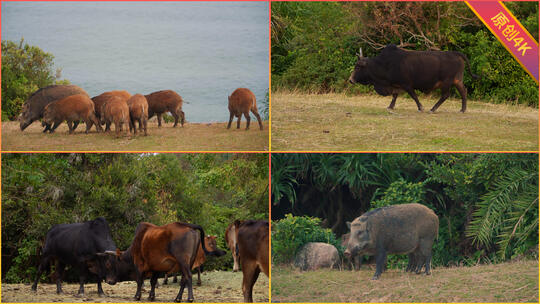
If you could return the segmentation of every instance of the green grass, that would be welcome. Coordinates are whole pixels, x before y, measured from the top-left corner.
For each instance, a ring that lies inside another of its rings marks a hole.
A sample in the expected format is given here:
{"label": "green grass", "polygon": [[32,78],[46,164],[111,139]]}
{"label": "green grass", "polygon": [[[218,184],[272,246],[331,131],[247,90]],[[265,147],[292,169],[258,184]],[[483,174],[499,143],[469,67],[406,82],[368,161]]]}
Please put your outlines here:
{"label": "green grass", "polygon": [[370,280],[375,270],[363,265],[360,271],[320,270],[303,273],[288,266],[272,266],[272,301],[281,302],[443,302],[533,302],[538,303],[538,262],[529,260],[498,264],[467,267],[435,268],[430,276],[406,273],[402,270],[390,270],[382,274],[379,280]]}
{"label": "green grass", "polygon": [[[462,101],[455,99],[449,99],[440,107],[436,114],[419,113],[413,100],[400,95],[393,113],[386,111],[392,97],[366,95],[349,97],[341,94],[328,94],[316,95],[275,92],[271,95],[272,107],[272,151],[538,151],[538,110],[530,107],[494,104],[469,100],[467,114],[459,113]],[[437,100],[435,95],[431,97],[420,96],[420,100],[426,109],[430,109]]]}
{"label": "green grass", "polygon": [[[151,120],[148,124],[148,136],[144,136],[139,133],[135,136],[124,135],[117,139],[114,132],[108,133],[96,133],[94,126],[89,134],[83,134],[86,127],[83,122],[72,135],[68,135],[68,126],[64,123],[59,126],[54,134],[43,134],[41,124],[36,121],[23,132],[20,131],[18,122],[2,122],[2,151],[135,151],[149,151],[153,152],[162,151],[268,151],[269,142],[268,121],[263,122],[264,130],[260,131],[257,123],[252,123],[249,130],[245,131],[245,120],[242,120],[241,129],[236,130],[235,125],[228,130],[226,129],[227,123],[189,123],[181,127],[172,128],[172,123],[164,124],[161,128],[157,128],[157,122]],[[114,126],[110,127],[114,130]]]}

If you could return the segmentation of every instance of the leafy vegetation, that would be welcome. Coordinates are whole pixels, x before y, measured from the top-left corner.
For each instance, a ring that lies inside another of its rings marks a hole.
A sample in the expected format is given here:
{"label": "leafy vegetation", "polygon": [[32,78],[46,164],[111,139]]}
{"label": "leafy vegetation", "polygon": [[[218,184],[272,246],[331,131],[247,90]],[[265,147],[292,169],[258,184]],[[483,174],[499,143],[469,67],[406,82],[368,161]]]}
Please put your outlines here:
{"label": "leafy vegetation", "polygon": [[[201,225],[206,233],[218,236],[218,247],[225,249],[224,233],[227,226],[236,219],[268,219],[268,154],[99,154],[6,154],[2,156],[2,282],[27,282],[34,279],[40,251],[47,231],[55,224],[86,221],[101,216],[106,218],[110,226],[113,238],[118,248],[126,249],[132,241],[135,229],[139,222],[146,221],[161,225],[176,221],[182,221]],[[205,269],[232,269],[232,256],[228,255],[210,260]]]}
{"label": "leafy vegetation", "polygon": [[[483,76],[480,80],[473,80],[467,71],[463,79],[470,98],[499,103],[523,104],[538,107],[538,86],[532,79],[463,2],[277,2],[272,4],[272,42],[272,90],[295,90],[314,93],[343,92],[350,94],[373,92],[372,87],[359,85],[352,86],[346,83],[355,63],[357,50],[362,47],[364,56],[376,56],[385,45],[392,43],[413,50],[453,50],[462,52],[469,58],[472,72]],[[534,37],[538,41],[538,5],[534,2],[505,2],[507,6],[516,16]]]}
{"label": "leafy vegetation", "polygon": [[[307,216],[321,218],[321,228],[330,228],[337,237],[348,232],[345,221],[351,221],[370,209],[393,204],[410,203],[421,203],[434,210],[440,220],[439,235],[433,249],[433,265],[471,265],[481,262],[499,262],[525,256],[538,257],[538,154],[515,153],[487,154],[384,154],[317,154],[288,153],[284,154],[272,154],[272,218],[275,223],[280,223],[285,216],[288,221],[295,222],[295,216]],[[406,256],[389,256],[389,267],[406,264]],[[273,256],[275,262],[283,259],[279,256]],[[284,254],[276,250],[275,255]]]}
{"label": "leafy vegetation", "polygon": [[53,84],[68,84],[69,82],[65,80],[60,80],[61,74],[60,68],[53,72],[54,63],[52,54],[45,52],[36,46],[27,45],[22,38],[18,44],[12,41],[4,40],[1,42],[2,52],[2,119],[3,121],[16,119],[20,112],[23,103],[30,95],[38,89]]}

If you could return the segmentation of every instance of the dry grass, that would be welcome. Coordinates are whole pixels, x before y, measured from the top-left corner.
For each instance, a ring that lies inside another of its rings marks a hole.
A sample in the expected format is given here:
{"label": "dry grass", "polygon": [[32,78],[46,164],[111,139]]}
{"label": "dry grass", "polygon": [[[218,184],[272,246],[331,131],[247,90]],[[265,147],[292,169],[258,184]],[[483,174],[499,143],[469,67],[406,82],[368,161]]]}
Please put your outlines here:
{"label": "dry grass", "polygon": [[[20,131],[18,122],[2,122],[2,151],[134,151],[268,151],[269,142],[268,121],[263,122],[264,130],[260,131],[256,123],[251,125],[250,130],[238,129],[226,129],[226,123],[188,123],[181,127],[172,128],[172,123],[168,123],[158,129],[156,122],[152,121],[148,123],[148,136],[139,135],[135,136],[124,135],[117,139],[114,132],[106,134],[96,132],[94,127],[89,134],[83,134],[86,127],[83,122],[77,129],[73,135],[68,135],[68,125],[64,123],[58,127],[54,134],[43,134],[41,124],[36,121],[23,132]],[[245,120],[240,127],[245,128]]]}
{"label": "dry grass", "polygon": [[[449,99],[441,106],[436,114],[418,113],[414,101],[409,98],[399,97],[393,114],[385,110],[391,101],[391,97],[368,95],[350,97],[338,94],[313,95],[272,92],[272,151],[465,151],[538,151],[538,109],[521,106],[502,105],[469,101],[467,114],[458,113],[461,106],[461,100]],[[427,110],[436,102],[436,95],[430,98],[420,97],[422,103]]]}
{"label": "dry grass", "polygon": [[[79,284],[63,284],[64,294],[56,295],[56,284],[39,284],[37,292],[32,292],[29,284],[2,284],[2,302],[91,302],[100,303],[137,302],[133,299],[136,289],[136,282],[121,282],[113,286],[103,283],[103,288],[107,296],[98,298],[96,284],[85,284],[85,296],[81,297],[77,296]],[[224,302],[228,303],[243,302],[243,298],[241,286],[242,280],[242,272],[234,272],[217,271],[215,272],[206,272],[201,275],[202,286],[194,286],[194,297],[196,302]],[[269,302],[269,280],[263,273],[255,283],[253,297],[255,302]],[[179,290],[179,284],[170,284],[168,285],[159,285],[156,291],[156,302],[173,302]],[[141,301],[147,301],[149,289],[149,280],[145,280]],[[187,288],[184,292],[183,300],[187,300]]]}
{"label": "dry grass", "polygon": [[309,272],[301,272],[288,267],[272,267],[272,302],[443,302],[533,302],[538,303],[538,261],[518,261],[508,263],[467,267],[441,268],[434,269],[431,276],[419,275],[406,273],[402,270],[390,270],[382,274],[380,279],[375,281],[371,280],[374,270],[363,266],[360,271],[321,270]]}

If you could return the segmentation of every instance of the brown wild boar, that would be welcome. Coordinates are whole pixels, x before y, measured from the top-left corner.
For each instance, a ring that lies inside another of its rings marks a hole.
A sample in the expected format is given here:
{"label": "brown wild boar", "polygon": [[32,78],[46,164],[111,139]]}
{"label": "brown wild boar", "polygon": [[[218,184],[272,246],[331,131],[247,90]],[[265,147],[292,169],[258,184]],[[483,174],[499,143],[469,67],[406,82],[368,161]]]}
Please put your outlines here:
{"label": "brown wild boar", "polygon": [[[131,97],[130,93],[124,90],[115,90],[111,91],[105,92],[97,96],[91,98],[94,103],[95,107],[96,116],[101,122],[101,111],[102,105],[112,98],[117,97],[125,101],[126,101]],[[109,132],[109,129],[104,130]]]}
{"label": "brown wild boar", "polygon": [[[45,106],[52,102],[60,100],[69,96],[78,94],[89,95],[83,89],[75,85],[51,85],[40,89],[35,92],[24,102],[20,116],[18,118],[21,131],[22,131],[34,121],[42,118]],[[50,131],[46,127],[42,132]]]}
{"label": "brown wild boar", "polygon": [[434,240],[438,236],[439,221],[437,215],[430,209],[423,205],[414,203],[410,204],[393,205],[375,209],[366,213],[347,224],[351,230],[348,244],[344,254],[349,257],[357,254],[376,255],[376,271],[373,277],[376,281],[384,270],[387,254],[409,254],[410,262],[408,268],[414,268],[418,274],[424,266],[426,275],[430,274],[431,253]]}
{"label": "brown wild boar", "polygon": [[[85,133],[89,133],[88,132],[94,123],[98,132],[102,130],[102,129],[94,113],[94,104],[88,96],[83,94],[76,94],[51,103],[46,106],[43,114],[42,125],[48,129],[50,133],[53,133],[58,126],[65,120],[67,122],[69,129],[69,133],[72,134],[76,126],[82,119],[86,124],[86,129]],[[75,126],[72,125],[75,121]]]}
{"label": "brown wild boar", "polygon": [[130,118],[130,122],[129,127],[131,133],[132,129],[135,135],[137,133],[137,129],[135,125],[135,121],[138,121],[139,127],[139,131],[142,131],[144,127],[144,134],[146,137],[147,133],[148,107],[147,99],[141,94],[136,94],[127,100],[127,102],[129,109]]}
{"label": "brown wild boar", "polygon": [[126,101],[118,97],[115,97],[102,104],[101,111],[101,123],[106,123],[106,130],[110,130],[110,124],[114,122],[116,135],[118,138],[125,124],[125,129],[126,135],[128,131],[129,117],[129,108]]}
{"label": "brown wild boar", "polygon": [[245,88],[237,88],[228,98],[229,103],[228,106],[230,114],[230,119],[228,124],[227,129],[229,129],[235,115],[238,119],[237,124],[237,129],[241,128],[240,127],[240,123],[242,114],[244,115],[247,121],[246,130],[248,130],[250,125],[250,117],[249,113],[250,111],[254,114],[258,121],[261,130],[263,130],[263,124],[257,109],[255,96],[249,89]]}
{"label": "brown wild boar", "polygon": [[176,127],[180,118],[181,126],[183,126],[185,121],[185,115],[182,109],[183,100],[180,95],[175,92],[171,90],[162,90],[144,96],[148,103],[148,120],[155,114],[157,115],[158,123],[158,127],[161,127],[161,117],[163,113],[170,112],[175,120],[173,127]]}

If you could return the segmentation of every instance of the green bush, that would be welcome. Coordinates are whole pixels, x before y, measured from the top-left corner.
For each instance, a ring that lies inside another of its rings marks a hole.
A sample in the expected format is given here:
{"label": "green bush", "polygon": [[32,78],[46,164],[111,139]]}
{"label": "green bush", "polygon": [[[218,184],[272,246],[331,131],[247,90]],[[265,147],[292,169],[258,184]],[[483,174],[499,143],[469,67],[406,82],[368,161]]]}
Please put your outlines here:
{"label": "green bush", "polygon": [[59,80],[60,76],[60,69],[54,71],[53,55],[45,52],[38,47],[25,44],[22,38],[18,44],[12,41],[7,40],[1,41],[2,51],[2,91],[1,95],[2,99],[2,120],[13,120],[19,115],[22,105],[29,96],[38,89],[56,83],[63,84],[70,83],[65,80]]}
{"label": "green bush", "polygon": [[297,253],[306,243],[313,242],[324,242],[335,246],[342,257],[343,249],[340,244],[330,229],[321,227],[321,219],[307,216],[294,216],[287,214],[284,219],[279,220],[272,223],[272,261],[276,263],[288,263],[292,261]]}

